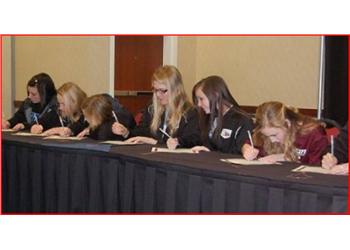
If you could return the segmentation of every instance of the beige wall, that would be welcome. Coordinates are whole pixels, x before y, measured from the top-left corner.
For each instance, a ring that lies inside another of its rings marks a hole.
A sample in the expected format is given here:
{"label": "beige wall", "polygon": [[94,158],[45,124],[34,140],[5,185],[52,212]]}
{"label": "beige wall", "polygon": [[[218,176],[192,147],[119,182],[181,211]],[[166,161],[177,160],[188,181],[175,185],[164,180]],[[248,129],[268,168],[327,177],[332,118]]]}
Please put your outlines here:
{"label": "beige wall", "polygon": [[15,65],[16,87],[16,100],[23,100],[26,96],[26,85],[29,79],[34,75],[41,72],[45,72],[51,75],[57,88],[67,81],[72,81],[78,84],[89,95],[104,92],[109,92],[110,77],[110,37],[53,37],[34,36],[30,37],[15,37]]}
{"label": "beige wall", "polygon": [[197,81],[207,76],[216,74],[221,76],[226,80],[233,95],[241,105],[258,105],[264,101],[273,100],[278,100],[297,107],[317,109],[317,103],[319,72],[320,37],[179,37],[179,45],[178,66],[182,73],[186,84],[186,91],[190,93],[193,86]]}
{"label": "beige wall", "polygon": [[[233,95],[241,105],[256,105],[269,100],[279,100],[296,107],[317,109],[317,104],[320,37],[188,37],[178,37],[177,42],[177,64],[183,75],[186,91],[190,94],[193,86],[197,81],[209,75],[216,74],[224,77]],[[13,54],[13,66],[11,70],[11,42],[9,37],[3,37],[3,113],[7,118],[11,112],[11,88],[14,89],[15,100],[23,100],[26,95],[26,83],[35,74],[42,72],[48,72],[53,78],[57,87],[68,81],[73,81],[80,85],[89,95],[104,92],[110,92],[113,86],[114,64],[114,46],[112,37],[49,37],[35,36],[29,37],[23,36],[14,38]],[[13,87],[10,82],[14,82]]]}

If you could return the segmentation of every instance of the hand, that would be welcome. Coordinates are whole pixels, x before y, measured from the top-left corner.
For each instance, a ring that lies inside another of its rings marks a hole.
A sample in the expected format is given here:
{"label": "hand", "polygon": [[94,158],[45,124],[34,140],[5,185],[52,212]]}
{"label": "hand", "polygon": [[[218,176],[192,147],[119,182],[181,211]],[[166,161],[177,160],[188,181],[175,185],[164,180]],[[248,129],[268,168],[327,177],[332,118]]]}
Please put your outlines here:
{"label": "hand", "polygon": [[125,126],[118,122],[114,122],[112,126],[112,131],[114,134],[123,136],[125,138],[129,135],[129,131]]}
{"label": "hand", "polygon": [[58,133],[57,129],[59,128],[52,128],[48,130],[47,130],[41,134],[43,134],[43,136],[49,136],[53,135],[58,134]]}
{"label": "hand", "polygon": [[178,139],[176,138],[169,138],[166,143],[167,143],[167,147],[172,150],[176,149],[176,148],[179,144]]}
{"label": "hand", "polygon": [[210,151],[207,147],[203,146],[196,146],[191,148],[192,152],[197,153],[202,152],[200,151],[210,152]]}
{"label": "hand", "polygon": [[139,143],[142,143],[154,145],[157,144],[157,140],[154,139],[149,137],[137,136],[138,137],[134,137],[130,138],[124,142],[137,144]]}
{"label": "hand", "polygon": [[256,159],[259,153],[259,150],[255,148],[248,144],[244,144],[242,147],[241,151],[243,156],[245,159],[250,161]]}
{"label": "hand", "polygon": [[339,175],[347,175],[349,170],[349,168],[348,163],[343,163],[345,164],[340,164],[336,165],[331,168],[331,173]]}
{"label": "hand", "polygon": [[59,135],[63,137],[68,137],[72,135],[73,134],[70,128],[66,127],[60,127],[58,133],[59,131]]}
{"label": "hand", "polygon": [[338,163],[338,161],[336,157],[330,153],[327,153],[327,154],[323,156],[322,163],[322,167],[326,169],[330,169]]}
{"label": "hand", "polygon": [[272,164],[278,162],[278,161],[282,161],[286,160],[284,158],[284,154],[273,154],[263,157],[259,158],[258,160],[263,162],[270,163]]}
{"label": "hand", "polygon": [[2,123],[2,129],[8,129],[10,127],[10,123],[6,120],[3,120]]}
{"label": "hand", "polygon": [[15,125],[12,129],[16,131],[18,131],[24,129],[25,127],[23,123],[19,123]]}
{"label": "hand", "polygon": [[63,137],[67,137],[71,135],[71,133],[72,133],[70,129],[66,127],[56,127],[45,131],[43,134],[45,136],[58,135]]}
{"label": "hand", "polygon": [[80,132],[77,136],[79,138],[86,137],[84,136],[89,135],[89,128],[85,128],[84,130]]}
{"label": "hand", "polygon": [[30,132],[34,134],[39,134],[43,132],[43,126],[39,124],[36,124],[32,126]]}

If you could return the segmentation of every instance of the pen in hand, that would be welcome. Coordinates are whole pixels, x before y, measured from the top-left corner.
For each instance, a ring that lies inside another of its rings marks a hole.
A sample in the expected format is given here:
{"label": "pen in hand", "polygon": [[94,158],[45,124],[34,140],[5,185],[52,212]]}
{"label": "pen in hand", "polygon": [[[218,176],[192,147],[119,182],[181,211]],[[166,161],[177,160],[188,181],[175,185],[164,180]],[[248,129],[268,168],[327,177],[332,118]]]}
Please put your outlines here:
{"label": "pen in hand", "polygon": [[250,143],[253,148],[254,146],[251,134],[249,130],[247,130],[248,135],[250,142]]}
{"label": "pen in hand", "polygon": [[335,136],[331,135],[331,154],[334,155],[334,137]]}
{"label": "pen in hand", "polygon": [[34,114],[34,118],[37,125],[39,125],[38,119],[36,114]]}
{"label": "pen in hand", "polygon": [[61,127],[64,127],[64,124],[61,116],[59,114],[59,118],[61,125]]}
{"label": "pen in hand", "polygon": [[159,129],[163,134],[169,138],[171,138],[171,137],[166,131],[161,128],[159,128]]}
{"label": "pen in hand", "polygon": [[113,116],[116,122],[119,122],[117,117],[114,111],[112,111]]}

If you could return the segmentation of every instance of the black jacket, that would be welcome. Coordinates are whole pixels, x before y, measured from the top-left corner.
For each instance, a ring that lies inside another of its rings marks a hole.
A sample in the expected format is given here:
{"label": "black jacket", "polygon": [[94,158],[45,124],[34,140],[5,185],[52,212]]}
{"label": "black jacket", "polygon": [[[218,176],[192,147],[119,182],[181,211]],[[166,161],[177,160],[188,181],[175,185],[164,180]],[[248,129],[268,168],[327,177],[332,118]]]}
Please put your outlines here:
{"label": "black jacket", "polygon": [[[198,113],[195,108],[191,108],[190,110],[183,115],[179,124],[179,127],[173,137],[178,139],[179,145],[178,147],[182,147],[189,148],[200,144],[200,139],[198,119]],[[153,116],[153,105],[149,105],[143,113],[142,120],[139,126],[138,126],[133,130],[130,131],[129,137],[138,136],[142,136],[151,137],[157,140],[159,144],[165,144],[168,138],[160,131],[158,129],[156,134],[152,134],[150,128],[151,123]],[[162,128],[165,118],[165,114],[163,114],[161,119],[160,128]],[[168,129],[166,132],[169,133]]]}
{"label": "black jacket", "polygon": [[25,127],[25,129],[29,129],[32,125],[36,123],[37,122],[33,119],[33,115],[36,115],[39,123],[45,114],[53,111],[57,110],[57,100],[55,95],[51,100],[45,107],[41,107],[40,103],[32,103],[30,99],[28,98],[25,99],[20,107],[14,115],[14,116],[7,121],[10,123],[10,127],[12,127],[19,123],[23,123]]}
{"label": "black jacket", "polygon": [[[40,119],[39,124],[43,126],[43,131],[47,130],[51,128],[60,127],[62,126],[57,110],[51,110],[51,111],[47,113]],[[72,132],[72,135],[77,135],[89,125],[85,120],[84,116],[82,114],[76,122],[69,121],[68,119],[62,118],[63,126],[66,127],[70,128]]]}
{"label": "black jacket", "polygon": [[[112,107],[118,118],[118,121],[126,127],[131,129],[135,127],[135,123],[133,115],[127,110],[115,99],[106,93],[105,96],[112,103]],[[44,127],[44,131],[51,128],[57,127],[61,127],[62,125],[60,121],[59,116],[57,109],[55,109],[45,114],[38,122]],[[65,127],[69,127],[71,130],[73,135],[77,135],[82,131],[90,125],[85,120],[82,114],[77,122],[71,122],[65,119],[62,119],[63,123]],[[109,130],[107,125],[103,124],[99,126],[93,134],[92,138],[100,140],[107,140],[105,139],[97,139],[100,138],[107,138],[119,140],[125,139],[121,136],[113,136],[110,134],[111,130],[111,125]],[[115,120],[113,120],[112,125]]]}
{"label": "black jacket", "polygon": [[248,129],[251,133],[254,129],[254,125],[252,119],[242,114],[235,112],[232,108],[224,114],[223,118],[223,122],[221,131],[214,130],[211,139],[208,134],[207,142],[203,142],[205,146],[214,151],[219,151],[224,153],[241,154],[241,149],[245,142],[249,140],[248,133]]}

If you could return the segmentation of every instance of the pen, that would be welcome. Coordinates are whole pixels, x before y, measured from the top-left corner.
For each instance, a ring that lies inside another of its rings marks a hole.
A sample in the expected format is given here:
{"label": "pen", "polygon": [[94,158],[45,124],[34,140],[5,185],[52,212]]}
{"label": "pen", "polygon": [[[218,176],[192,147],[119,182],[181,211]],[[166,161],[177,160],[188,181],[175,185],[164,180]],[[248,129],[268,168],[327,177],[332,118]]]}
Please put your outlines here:
{"label": "pen", "polygon": [[60,115],[59,114],[59,119],[62,127],[64,127],[64,124],[62,119]]}
{"label": "pen", "polygon": [[171,137],[166,131],[161,128],[159,128],[160,131],[169,138],[171,138]]}
{"label": "pen", "polygon": [[249,130],[247,130],[248,135],[250,142],[250,143],[253,148],[254,146],[251,134]]}
{"label": "pen", "polygon": [[39,125],[38,121],[37,116],[38,115],[34,114],[34,118],[37,125]]}
{"label": "pen", "polygon": [[113,116],[116,122],[119,122],[117,117],[114,111],[112,111]]}
{"label": "pen", "polygon": [[334,137],[335,136],[331,135],[331,154],[334,155]]}

